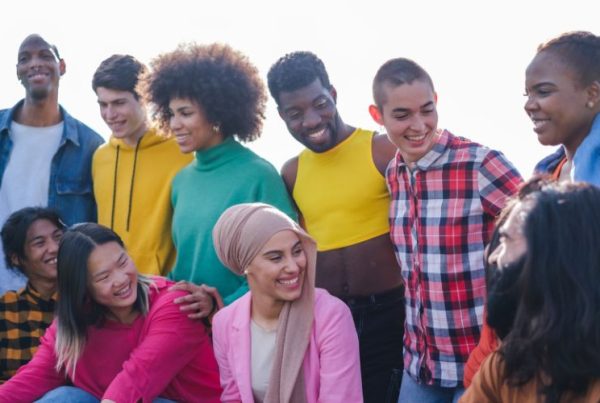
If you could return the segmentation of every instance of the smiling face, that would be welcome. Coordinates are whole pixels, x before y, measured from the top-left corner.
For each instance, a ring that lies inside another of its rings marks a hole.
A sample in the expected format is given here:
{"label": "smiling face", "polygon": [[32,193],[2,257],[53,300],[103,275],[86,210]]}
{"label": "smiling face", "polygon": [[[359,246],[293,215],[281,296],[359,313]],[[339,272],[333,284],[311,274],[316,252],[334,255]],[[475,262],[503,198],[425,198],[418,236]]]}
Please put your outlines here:
{"label": "smiling face", "polygon": [[17,76],[26,90],[27,96],[37,100],[41,100],[47,98],[51,93],[57,96],[60,76],[65,73],[65,65],[63,60],[59,59],[53,48],[42,38],[36,35],[31,35],[24,40],[19,49],[18,54],[18,58],[16,67],[17,71]]}
{"label": "smiling face", "polygon": [[88,259],[88,288],[94,301],[108,309],[113,318],[123,323],[131,323],[137,314],[133,309],[137,296],[137,270],[133,262],[126,252],[118,243],[113,241],[95,247]]}
{"label": "smiling face", "polygon": [[146,111],[142,104],[135,97],[132,92],[119,90],[110,89],[103,87],[98,87],[96,90],[98,104],[100,108],[100,113],[102,118],[112,131],[112,135],[116,138],[121,139],[127,144],[131,146],[135,146],[139,138],[141,138],[147,130],[148,126],[147,122]]}
{"label": "smiling face", "polygon": [[295,139],[314,152],[323,152],[329,150],[337,144],[341,136],[339,131],[343,129],[336,107],[336,91],[332,88],[328,89],[323,86],[318,78],[310,84],[297,90],[287,92],[283,91],[279,96],[278,111],[280,116],[284,121],[290,133]]}
{"label": "smiling face", "polygon": [[586,106],[590,99],[590,88],[582,85],[575,71],[561,60],[559,56],[551,51],[543,51],[535,57],[526,70],[526,92],[527,100],[524,107],[526,112],[533,122],[535,131],[541,144],[546,145],[556,145],[563,144],[572,155],[590,130],[593,119],[596,111]]}
{"label": "smiling face", "polygon": [[285,230],[275,234],[264,246],[246,269],[248,283],[253,295],[258,297],[276,302],[294,301],[301,296],[306,271],[307,259],[298,236],[293,231]]}
{"label": "smiling face", "polygon": [[172,98],[169,103],[169,110],[170,114],[169,125],[171,130],[175,136],[176,141],[182,153],[189,153],[208,149],[221,143],[224,139],[222,134],[215,130],[212,123],[208,121],[204,112],[198,103],[189,99],[181,98]]}
{"label": "smiling face", "polygon": [[64,231],[47,219],[38,219],[32,223],[27,231],[24,248],[24,253],[25,259],[20,259],[14,256],[13,259],[30,281],[36,282],[36,280],[55,281],[57,277],[57,256],[59,243]]}
{"label": "smiling face", "polygon": [[371,114],[378,123],[384,126],[391,142],[396,145],[405,162],[409,164],[415,163],[431,150],[439,136],[437,129],[438,118],[436,106],[437,96],[428,82],[421,80],[415,80],[411,83],[394,86],[390,84],[383,84],[381,109],[371,105]]}

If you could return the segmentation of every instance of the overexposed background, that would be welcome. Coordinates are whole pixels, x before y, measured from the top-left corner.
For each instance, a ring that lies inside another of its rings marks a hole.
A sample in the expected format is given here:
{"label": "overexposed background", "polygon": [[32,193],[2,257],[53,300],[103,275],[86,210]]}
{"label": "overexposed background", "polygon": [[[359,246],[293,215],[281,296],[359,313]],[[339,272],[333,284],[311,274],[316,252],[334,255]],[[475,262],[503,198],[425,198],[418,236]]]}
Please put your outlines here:
{"label": "overexposed background", "polygon": [[[338,109],[346,123],[379,130],[368,114],[367,108],[371,100],[371,81],[378,67],[391,57],[408,57],[422,65],[431,75],[439,96],[440,127],[448,128],[454,133],[503,151],[525,177],[529,176],[536,161],[553,150],[539,145],[529,120],[523,110],[524,72],[539,44],[565,31],[586,30],[599,34],[600,2],[594,0],[497,2],[456,0],[452,1],[356,0],[245,1],[125,0],[81,1],[65,0],[25,2],[9,0],[3,3],[3,16],[0,28],[0,107],[10,107],[23,97],[24,91],[17,79],[15,67],[18,46],[28,34],[38,33],[56,44],[67,65],[67,73],[61,80],[59,101],[72,115],[89,125],[106,138],[110,133],[100,117],[91,84],[93,72],[102,60],[115,53],[129,53],[146,63],[158,54],[172,50],[181,42],[225,42],[247,54],[265,78],[271,64],[286,53],[297,50],[311,50],[323,59],[338,94]],[[302,148],[289,134],[278,116],[274,102],[270,98],[262,137],[249,146],[279,168]]]}

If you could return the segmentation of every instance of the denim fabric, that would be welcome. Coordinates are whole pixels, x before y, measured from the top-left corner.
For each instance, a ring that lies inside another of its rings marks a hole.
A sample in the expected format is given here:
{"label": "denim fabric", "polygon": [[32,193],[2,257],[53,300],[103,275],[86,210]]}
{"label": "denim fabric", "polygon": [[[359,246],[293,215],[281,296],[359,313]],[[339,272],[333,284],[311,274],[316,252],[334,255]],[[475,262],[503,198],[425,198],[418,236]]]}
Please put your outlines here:
{"label": "denim fabric", "polygon": [[350,307],[358,334],[359,341],[363,394],[365,403],[396,403],[403,373],[403,342],[405,311],[404,304],[404,287],[392,291],[367,297],[345,299],[344,302]]}
{"label": "denim fabric", "polygon": [[[99,403],[100,401],[96,397],[85,391],[76,387],[70,386],[63,386],[49,392],[35,402],[44,403]],[[174,401],[163,398],[155,398],[152,403],[174,403]]]}
{"label": "denim fabric", "polygon": [[463,387],[446,388],[438,386],[419,384],[407,373],[405,373],[402,379],[401,392],[397,403],[457,403],[460,398],[465,391]]}
{"label": "denim fabric", "polygon": [[[79,222],[96,221],[96,206],[93,194],[91,171],[91,165],[93,153],[104,140],[94,131],[68,114],[61,106],[60,111],[63,117],[64,129],[59,147],[52,160],[50,174],[48,201],[48,206],[56,210],[67,225],[71,225]],[[9,160],[13,145],[9,135],[11,123],[16,110],[21,107],[23,100],[12,108],[0,111],[0,187]],[[8,271],[2,258],[0,264],[0,295],[9,290],[15,290],[23,287],[26,281],[24,276]]]}
{"label": "denim fabric", "polygon": [[[61,106],[60,111],[63,117],[64,129],[58,151],[53,157],[51,167],[48,200],[48,206],[57,210],[64,222],[68,225],[80,222],[96,221],[96,207],[92,188],[91,165],[93,153],[104,141],[100,135],[87,126],[70,116]],[[23,100],[12,108],[0,111],[0,187],[4,172],[9,160],[13,144],[9,136],[10,127],[15,111],[22,106]]]}
{"label": "denim fabric", "polygon": [[586,182],[594,185],[600,187],[600,113],[595,118],[590,131],[584,139],[577,149],[573,158],[573,169],[572,174],[573,180],[580,182]]}

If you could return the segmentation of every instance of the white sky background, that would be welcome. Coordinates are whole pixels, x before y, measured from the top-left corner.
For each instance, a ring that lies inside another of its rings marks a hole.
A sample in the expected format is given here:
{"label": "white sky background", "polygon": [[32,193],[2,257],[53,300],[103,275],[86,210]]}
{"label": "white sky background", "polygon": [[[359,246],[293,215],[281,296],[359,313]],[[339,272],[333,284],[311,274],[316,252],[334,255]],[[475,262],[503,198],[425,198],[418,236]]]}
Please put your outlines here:
{"label": "white sky background", "polygon": [[[67,65],[67,73],[61,78],[59,102],[74,116],[92,127],[106,138],[110,133],[100,117],[95,96],[91,88],[91,76],[101,61],[114,53],[129,53],[146,63],[160,53],[171,51],[181,42],[224,42],[247,54],[265,78],[271,64],[286,53],[297,50],[311,50],[323,59],[338,94],[338,109],[343,119],[352,125],[379,130],[366,110],[371,101],[371,81],[378,67],[392,57],[409,57],[430,72],[438,93],[439,126],[505,153],[525,177],[529,176],[535,163],[553,149],[539,146],[531,123],[523,110],[524,73],[539,44],[565,31],[586,30],[600,34],[600,0],[553,1],[549,0],[491,2],[458,0],[453,1],[355,0],[248,1],[120,0],[87,1],[65,0],[24,2],[11,0],[3,3],[0,40],[0,108],[10,107],[24,96],[24,91],[17,79],[15,67],[19,43],[30,33],[38,33],[56,44]],[[289,134],[278,116],[274,102],[270,98],[262,137],[249,146],[278,168],[303,148]]]}

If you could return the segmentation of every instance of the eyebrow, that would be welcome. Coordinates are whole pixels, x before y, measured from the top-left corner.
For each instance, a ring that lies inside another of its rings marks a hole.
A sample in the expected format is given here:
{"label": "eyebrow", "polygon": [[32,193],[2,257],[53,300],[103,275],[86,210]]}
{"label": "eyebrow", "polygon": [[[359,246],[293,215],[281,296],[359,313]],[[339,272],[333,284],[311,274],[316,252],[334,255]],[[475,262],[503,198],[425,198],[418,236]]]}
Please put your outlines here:
{"label": "eyebrow", "polygon": [[[282,250],[274,249],[275,250],[270,250],[263,253],[263,257],[264,256],[271,254],[282,253],[284,252]],[[293,250],[294,249],[299,245],[301,245],[301,241],[297,241],[292,247],[291,249]]]}
{"label": "eyebrow", "polygon": [[[410,112],[411,110],[412,109],[399,107],[392,110],[392,112]],[[419,109],[422,109],[430,106],[434,104],[434,102],[433,101],[429,101],[419,107]]]}

